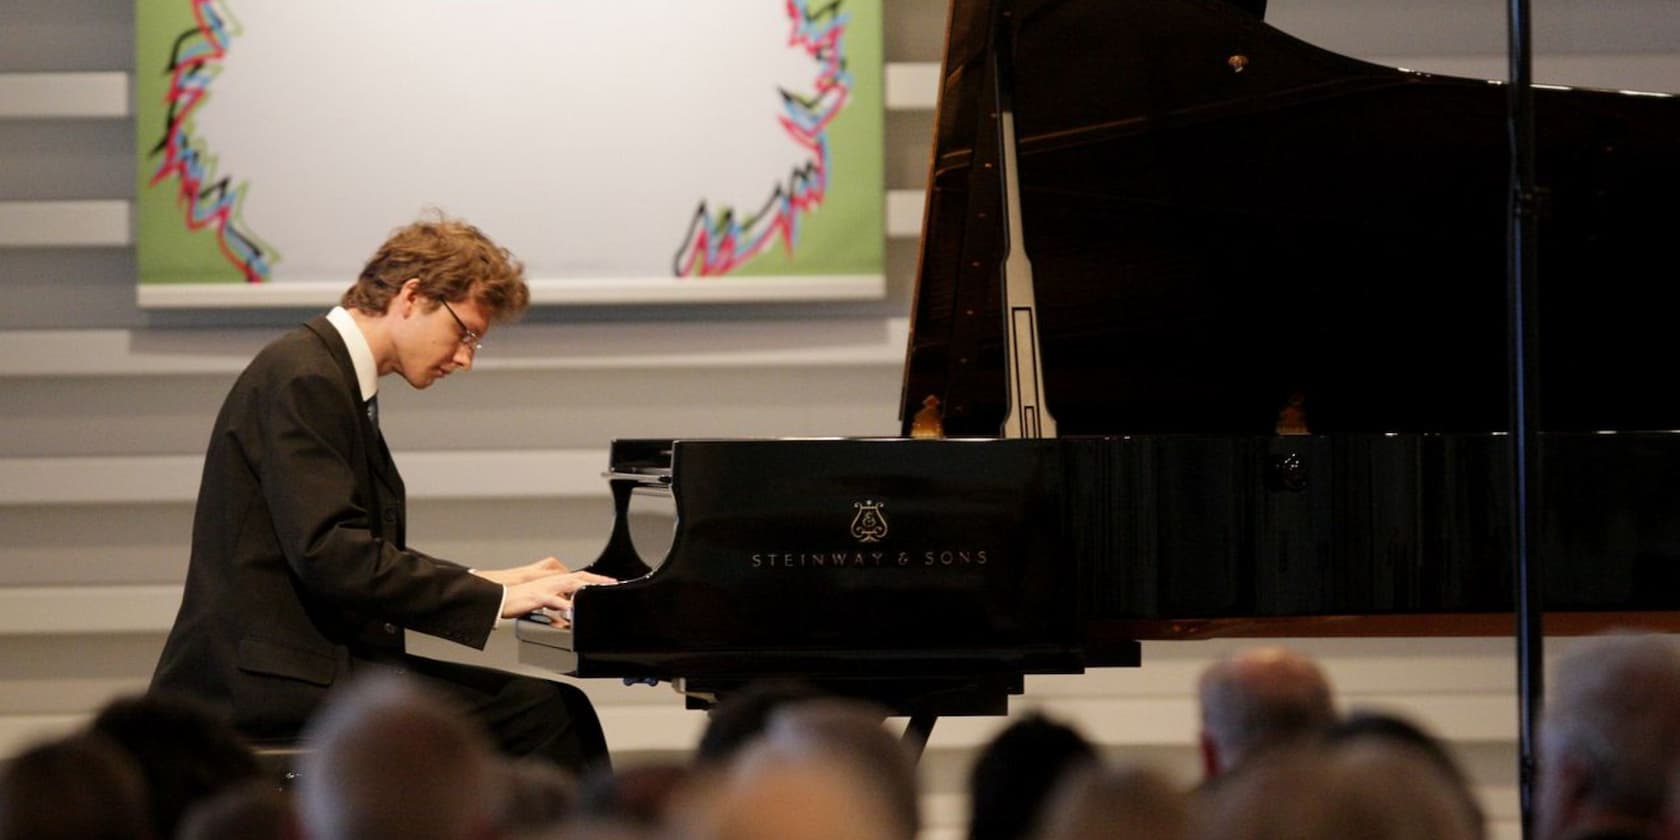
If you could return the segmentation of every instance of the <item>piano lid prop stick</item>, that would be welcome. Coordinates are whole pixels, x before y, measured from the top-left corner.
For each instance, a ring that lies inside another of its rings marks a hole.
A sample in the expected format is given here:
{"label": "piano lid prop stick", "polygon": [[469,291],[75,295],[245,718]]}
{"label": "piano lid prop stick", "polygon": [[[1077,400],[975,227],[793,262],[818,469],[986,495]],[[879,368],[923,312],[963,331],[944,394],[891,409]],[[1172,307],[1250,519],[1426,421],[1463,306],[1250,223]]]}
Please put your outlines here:
{"label": "piano lid prop stick", "polygon": [[[999,121],[1001,164],[1004,187],[1002,199],[1006,227],[1002,290],[1005,318],[1007,413],[1000,432],[1003,438],[1057,437],[1056,423],[1045,405],[1032,267],[1025,249],[1022,222],[1015,127],[1010,92],[1012,77],[1008,67],[1010,49],[1006,34],[1000,34],[993,42],[995,100]],[[1008,23],[1000,20],[996,29],[1006,32]]]}

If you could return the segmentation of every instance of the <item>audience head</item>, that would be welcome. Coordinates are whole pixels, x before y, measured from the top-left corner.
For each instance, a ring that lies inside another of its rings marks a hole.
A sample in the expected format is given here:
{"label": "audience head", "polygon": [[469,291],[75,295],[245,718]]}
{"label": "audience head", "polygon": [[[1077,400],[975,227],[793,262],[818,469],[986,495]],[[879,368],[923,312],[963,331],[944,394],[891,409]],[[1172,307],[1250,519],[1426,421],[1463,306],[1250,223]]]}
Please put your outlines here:
{"label": "audience head", "polygon": [[1333,746],[1371,740],[1390,742],[1413,747],[1437,769],[1459,797],[1466,821],[1474,828],[1476,838],[1484,836],[1486,829],[1484,813],[1471,788],[1470,781],[1445,743],[1410,721],[1394,715],[1368,711],[1363,711],[1350,714],[1326,730],[1325,741]]}
{"label": "audience head", "polygon": [[766,738],[747,746],[727,767],[713,768],[704,782],[691,788],[673,811],[671,836],[677,840],[913,840],[915,832],[906,830],[901,817],[878,781],[867,777],[855,760],[839,754],[791,750]]}
{"label": "audience head", "polygon": [[35,745],[0,766],[0,840],[146,840],[155,836],[150,826],[145,785],[134,758],[98,734],[83,734]]}
{"label": "audience head", "polygon": [[727,695],[710,710],[707,725],[697,746],[696,762],[704,766],[724,764],[744,747],[763,735],[771,717],[776,711],[786,705],[826,697],[824,693],[809,684],[790,680],[768,680],[748,685],[739,692]]}
{"label": "audience head", "polygon": [[670,840],[684,835],[667,832],[660,828],[652,828],[621,822],[607,822],[587,820],[581,821],[567,821],[558,829],[547,832],[515,835],[508,840]]}
{"label": "audience head", "polygon": [[842,770],[846,770],[871,788],[888,809],[893,831],[887,837],[915,838],[920,828],[919,788],[914,759],[899,739],[883,729],[884,711],[866,703],[838,699],[820,699],[785,705],[772,715],[763,740],[776,753],[796,761],[833,760]]}
{"label": "audience head", "polygon": [[92,721],[91,730],[111,740],[133,757],[145,780],[149,798],[149,809],[157,837],[174,838],[182,818],[192,806],[238,784],[258,779],[262,775],[255,756],[231,726],[208,707],[190,697],[161,693],[119,698],[103,708]]}
{"label": "audience head", "polygon": [[1013,722],[996,735],[979,754],[969,777],[970,818],[969,833],[970,840],[1012,840],[1030,835],[1053,788],[1071,772],[1098,762],[1097,752],[1084,736],[1071,727],[1034,713]]}
{"label": "audience head", "polygon": [[1544,840],[1568,837],[1586,831],[1619,831],[1632,836],[1660,829],[1674,818],[1668,789],[1680,767],[1680,654],[1669,640],[1658,636],[1612,635],[1582,641],[1559,661],[1540,729],[1537,835]]}
{"label": "audience head", "polygon": [[[914,761],[898,740],[883,729],[883,711],[867,704],[818,696],[798,686],[785,694],[779,686],[770,702],[757,699],[730,712],[730,736],[711,743],[733,742],[736,746],[701,763],[672,806],[670,823],[681,840],[914,840],[920,826]],[[735,726],[742,720],[757,720],[755,725]],[[760,689],[757,697],[773,694]]]}
{"label": "audience head", "polygon": [[492,762],[493,788],[497,791],[499,806],[496,822],[498,833],[503,836],[525,836],[551,830],[572,816],[576,809],[579,797],[577,780],[570,773],[549,761],[536,758],[511,758],[499,757]]}
{"label": "audience head", "polygon": [[301,840],[303,835],[289,796],[274,785],[264,781],[251,781],[224,791],[194,806],[181,822],[176,840]]}
{"label": "audience head", "polygon": [[1215,663],[1201,675],[1198,690],[1201,712],[1201,731],[1199,739],[1205,773],[1210,779],[1229,771],[1258,750],[1315,734],[1336,720],[1329,681],[1316,663],[1300,654],[1277,646],[1246,650]]}
{"label": "audience head", "polygon": [[690,777],[692,769],[684,764],[645,764],[615,770],[604,769],[586,776],[580,787],[576,811],[577,821],[590,824],[618,824],[646,829],[652,829],[663,824],[674,800]]}
{"label": "audience head", "polygon": [[303,758],[296,790],[298,811],[310,840],[458,840],[483,836],[492,831],[496,815],[495,756],[485,734],[459,711],[404,679],[382,676],[360,680],[329,700],[304,733],[311,750]]}
{"label": "audience head", "polygon": [[1190,824],[1188,797],[1160,772],[1136,765],[1109,769],[1098,766],[1070,774],[1049,801],[1036,836],[1041,840],[1181,840],[1188,837]]}
{"label": "audience head", "polygon": [[1480,832],[1463,810],[1461,793],[1422,749],[1392,739],[1359,739],[1335,744],[1308,742],[1280,746],[1257,755],[1202,794],[1207,800],[1196,810],[1198,836],[1214,840],[1340,840],[1354,836],[1366,840],[1474,840]]}

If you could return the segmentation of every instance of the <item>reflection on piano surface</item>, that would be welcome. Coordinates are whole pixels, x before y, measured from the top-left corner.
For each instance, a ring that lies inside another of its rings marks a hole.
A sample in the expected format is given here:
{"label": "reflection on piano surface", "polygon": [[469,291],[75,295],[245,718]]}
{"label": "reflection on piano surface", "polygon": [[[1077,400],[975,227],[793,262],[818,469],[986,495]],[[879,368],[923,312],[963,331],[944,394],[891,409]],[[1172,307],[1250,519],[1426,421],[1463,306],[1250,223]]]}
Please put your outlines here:
{"label": "reflection on piano surface", "polygon": [[[1505,92],[1499,85],[1381,68],[1301,43],[1225,0],[958,0],[952,6],[901,415],[907,436],[924,405],[939,404],[946,435],[995,437],[1007,406],[1000,267],[1005,250],[995,90],[1012,97],[1025,248],[1033,263],[1047,400],[1062,437],[1032,440],[617,441],[610,476],[621,521],[595,570],[629,581],[579,593],[572,626],[521,625],[523,658],[575,675],[679,679],[698,697],[772,674],[808,676],[920,715],[999,712],[1026,674],[1138,663],[1138,640],[1195,636],[1510,632],[1505,360]],[[1680,397],[1669,325],[1680,299],[1670,242],[1680,188],[1680,99],[1593,91],[1537,91],[1540,182],[1547,192],[1541,231],[1542,561],[1559,630],[1641,621],[1671,624],[1680,584]],[[678,521],[670,552],[651,574],[622,522],[635,490],[672,493]]]}

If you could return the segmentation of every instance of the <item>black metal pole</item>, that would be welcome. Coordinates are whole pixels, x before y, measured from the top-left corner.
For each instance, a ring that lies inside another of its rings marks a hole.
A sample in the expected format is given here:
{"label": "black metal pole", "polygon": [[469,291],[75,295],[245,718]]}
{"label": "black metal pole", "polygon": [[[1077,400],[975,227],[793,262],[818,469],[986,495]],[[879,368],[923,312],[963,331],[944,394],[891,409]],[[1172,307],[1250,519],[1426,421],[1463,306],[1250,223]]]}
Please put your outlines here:
{"label": "black metal pole", "polygon": [[1510,69],[1508,86],[1510,176],[1507,290],[1509,307],[1509,402],[1511,441],[1512,560],[1516,617],[1519,740],[1518,773],[1523,838],[1535,838],[1534,795],[1537,768],[1535,730],[1543,695],[1542,571],[1537,558],[1539,484],[1537,338],[1538,190],[1536,184],[1529,0],[1508,0],[1508,24]]}

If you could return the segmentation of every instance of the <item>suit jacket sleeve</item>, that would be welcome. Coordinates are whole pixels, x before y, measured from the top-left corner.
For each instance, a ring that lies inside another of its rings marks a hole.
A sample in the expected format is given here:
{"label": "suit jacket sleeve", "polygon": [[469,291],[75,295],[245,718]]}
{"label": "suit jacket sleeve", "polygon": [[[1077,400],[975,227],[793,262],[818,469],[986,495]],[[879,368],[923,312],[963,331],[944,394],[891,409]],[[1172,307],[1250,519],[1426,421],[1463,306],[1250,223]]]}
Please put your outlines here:
{"label": "suit jacket sleeve", "polygon": [[369,474],[357,424],[359,408],[340,382],[324,372],[292,371],[261,392],[258,426],[260,481],[287,564],[310,593],[338,607],[482,649],[498,617],[503,587],[468,572],[464,567],[438,560],[375,535]]}

